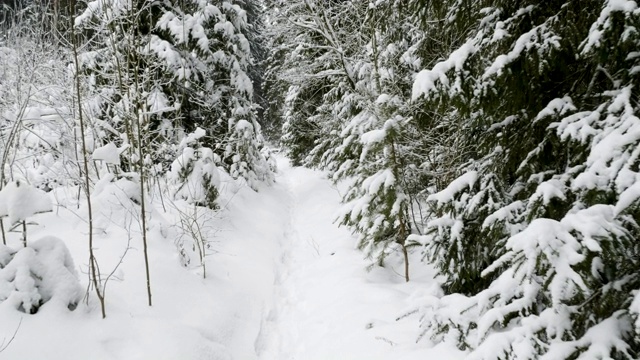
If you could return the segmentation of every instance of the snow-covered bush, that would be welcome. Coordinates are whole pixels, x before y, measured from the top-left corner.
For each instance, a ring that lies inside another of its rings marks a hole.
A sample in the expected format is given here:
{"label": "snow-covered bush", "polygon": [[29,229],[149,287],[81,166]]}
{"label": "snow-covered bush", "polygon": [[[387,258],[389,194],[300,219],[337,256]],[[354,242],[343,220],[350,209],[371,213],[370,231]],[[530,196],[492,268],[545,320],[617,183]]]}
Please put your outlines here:
{"label": "snow-covered bush", "polygon": [[182,199],[191,204],[208,207],[215,210],[218,206],[216,202],[219,193],[218,189],[220,185],[220,178],[216,164],[220,162],[219,158],[211,149],[201,146],[199,140],[206,135],[204,129],[199,128],[193,133],[188,135],[181,143],[182,152],[172,164],[169,172],[167,175],[168,179],[175,189],[173,192],[174,199]]}
{"label": "snow-covered bush", "polygon": [[73,139],[74,127],[69,108],[64,105],[69,104],[69,72],[66,65],[69,61],[67,52],[50,42],[47,35],[29,31],[20,31],[25,24],[17,24],[5,30],[8,37],[0,46],[0,117],[0,167],[3,172],[0,176],[3,182],[9,180],[22,180],[34,186],[47,191],[57,187],[75,183],[78,177],[77,171],[72,167],[67,166],[76,156],[76,145]]}
{"label": "snow-covered bush", "polygon": [[[58,96],[49,96],[49,99],[42,100],[34,96],[33,103],[38,105],[25,108],[22,112],[10,111],[5,114],[5,119],[12,129],[6,132],[7,145],[6,154],[10,155],[5,164],[10,170],[6,171],[16,180],[22,180],[40,189],[47,191],[59,187],[76,183],[78,179],[78,174],[68,168],[69,163],[75,159],[76,150],[76,143],[72,141],[73,127],[69,118],[68,110],[62,106],[43,106],[37,103],[42,102],[62,102],[66,101]],[[15,138],[11,139],[10,131],[16,131]]]}
{"label": "snow-covered bush", "polygon": [[51,200],[47,194],[41,190],[35,188],[30,185],[20,181],[16,181],[8,184],[0,190],[0,217],[8,217],[10,224],[13,224],[24,221],[28,218],[36,214],[47,212],[52,210],[52,204]]}
{"label": "snow-covered bush", "polygon": [[[107,233],[112,225],[131,232],[133,223],[138,225],[135,227],[141,227],[141,212],[140,179],[137,173],[123,173],[118,176],[110,173],[104,175],[96,184],[91,194],[91,198],[93,213],[94,228],[96,233]],[[166,226],[162,217],[149,202],[149,196],[144,198],[147,203],[146,212],[148,230],[158,227],[163,233]],[[86,211],[86,207],[82,206],[82,212]]]}
{"label": "snow-covered bush", "polygon": [[16,250],[6,246],[0,245],[0,303],[30,314],[36,313],[41,306],[52,306],[74,310],[83,294],[72,258],[62,240],[49,236],[30,243],[28,247]]}

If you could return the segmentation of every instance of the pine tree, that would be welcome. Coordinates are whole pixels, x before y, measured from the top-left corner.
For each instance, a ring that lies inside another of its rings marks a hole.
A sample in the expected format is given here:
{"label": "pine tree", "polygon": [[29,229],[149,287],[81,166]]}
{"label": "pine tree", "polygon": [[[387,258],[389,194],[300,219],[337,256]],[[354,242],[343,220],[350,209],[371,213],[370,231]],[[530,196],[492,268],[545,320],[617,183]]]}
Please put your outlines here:
{"label": "pine tree", "polygon": [[103,40],[84,56],[87,73],[95,79],[96,107],[100,124],[108,124],[107,129],[126,142],[131,140],[134,134],[126,124],[132,124],[132,112],[144,114],[141,130],[145,133],[145,145],[152,150],[153,158],[160,161],[171,158],[184,133],[193,131],[200,125],[210,134],[202,141],[218,154],[225,169],[235,177],[243,177],[254,189],[261,180],[271,181],[269,168],[260,152],[262,145],[261,129],[257,121],[252,84],[247,72],[251,64],[251,53],[245,33],[248,27],[246,12],[236,3],[225,1],[170,3],[157,3],[140,0],[130,9],[122,3],[114,2],[98,6],[97,2],[89,3],[86,11],[75,21],[90,31],[101,30]]}
{"label": "pine tree", "polygon": [[[443,117],[454,119],[459,125],[457,135],[464,151],[456,166],[460,176],[443,184],[426,199],[434,213],[421,240],[425,245],[427,259],[435,263],[446,278],[447,295],[437,305],[424,308],[425,335],[438,339],[454,339],[461,348],[471,348],[470,359],[544,359],[636,358],[639,349],[634,323],[637,311],[633,305],[638,282],[637,235],[638,205],[635,190],[638,177],[638,122],[633,92],[638,83],[635,75],[638,19],[635,3],[561,1],[542,5],[532,1],[519,4],[500,1],[449,8],[450,28],[467,25],[464,43],[450,50],[449,55],[418,75],[413,95],[426,106],[438,105]],[[584,8],[601,8],[600,13],[584,12]]]}
{"label": "pine tree", "polygon": [[[340,135],[341,145],[334,150],[325,152],[324,157],[333,171],[335,180],[346,180],[351,184],[344,198],[342,224],[351,226],[359,235],[360,245],[367,254],[381,263],[388,254],[399,249],[403,252],[405,266],[404,279],[409,282],[409,271],[407,239],[416,230],[417,220],[414,201],[418,190],[415,170],[422,160],[415,153],[421,140],[417,137],[417,129],[412,122],[409,104],[410,80],[416,69],[414,65],[417,55],[412,45],[421,40],[423,33],[417,29],[408,12],[399,4],[381,3],[374,7],[368,7],[366,14],[367,28],[363,30],[368,40],[361,62],[357,66],[357,94],[350,99],[353,104]],[[337,101],[335,107],[339,108],[341,102]],[[397,29],[397,24],[404,24]]]}

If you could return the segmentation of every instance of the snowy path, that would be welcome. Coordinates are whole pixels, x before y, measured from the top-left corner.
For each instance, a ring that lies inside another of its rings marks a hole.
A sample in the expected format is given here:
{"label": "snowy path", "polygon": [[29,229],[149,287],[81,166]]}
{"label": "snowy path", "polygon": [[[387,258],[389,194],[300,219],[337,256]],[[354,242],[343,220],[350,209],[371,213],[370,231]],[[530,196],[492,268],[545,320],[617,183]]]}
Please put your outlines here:
{"label": "snowy path", "polygon": [[[312,198],[317,192],[316,183],[319,177],[308,170],[291,168],[284,158],[279,163],[280,174],[277,182],[286,189],[288,205],[286,215],[288,220],[284,231],[284,235],[279,243],[280,251],[275,263],[273,297],[263,321],[260,335],[256,343],[257,353],[261,359],[281,359],[296,358],[290,354],[303,345],[299,338],[300,324],[292,316],[306,305],[300,301],[295,280],[296,274],[300,263],[311,263],[314,258],[320,256],[320,245],[315,241],[314,236],[327,236],[327,229],[335,229],[331,219],[318,212],[318,204],[322,205],[324,201],[316,201]],[[314,226],[319,227],[317,234]]]}
{"label": "snowy path", "polygon": [[414,359],[429,354],[439,359],[452,359],[453,351],[426,349],[426,344],[415,344],[418,331],[416,318],[397,322],[396,318],[413,308],[412,296],[429,295],[433,282],[432,273],[414,274],[416,281],[407,285],[400,274],[402,265],[397,262],[394,270],[375,268],[370,272],[366,271],[367,262],[362,258],[362,253],[354,249],[355,240],[348,230],[333,223],[341,198],[338,191],[325,177],[323,173],[303,168],[291,168],[286,159],[280,159],[278,185],[285,194],[281,198],[285,209],[281,215],[289,217],[284,223],[283,237],[278,241],[273,273],[273,292],[268,309],[263,316],[262,324],[256,343],[256,353],[261,360],[309,359]]}

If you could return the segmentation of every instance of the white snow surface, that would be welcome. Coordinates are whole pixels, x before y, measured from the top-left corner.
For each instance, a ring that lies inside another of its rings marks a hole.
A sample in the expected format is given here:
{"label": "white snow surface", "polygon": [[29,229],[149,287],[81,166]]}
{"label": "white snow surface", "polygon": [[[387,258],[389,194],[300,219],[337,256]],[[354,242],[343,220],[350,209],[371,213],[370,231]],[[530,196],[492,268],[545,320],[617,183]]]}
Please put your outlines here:
{"label": "white snow surface", "polygon": [[[438,287],[431,269],[417,262],[421,254],[412,254],[412,282],[404,283],[401,258],[390,256],[387,266],[365,270],[369,263],[355,247],[356,240],[347,229],[337,227],[333,222],[339,204],[340,194],[323,173],[302,168],[291,168],[285,158],[278,158],[279,172],[275,185],[261,187],[257,193],[224,175],[221,179],[221,209],[214,225],[220,230],[212,240],[213,252],[207,259],[207,278],[203,279],[200,267],[182,268],[175,245],[177,216],[169,207],[163,212],[157,193],[150,198],[149,252],[153,307],[147,306],[142,245],[133,205],[123,207],[132,214],[117,216],[110,224],[104,219],[128,198],[120,197],[109,206],[97,200],[95,212],[104,218],[94,237],[95,253],[103,275],[111,275],[106,291],[107,319],[102,319],[94,292],[73,311],[45,304],[36,315],[27,315],[10,306],[0,306],[0,338],[9,339],[18,328],[15,338],[0,356],[7,359],[97,359],[237,359],[241,360],[262,359],[461,359],[465,354],[445,344],[434,345],[427,339],[419,340],[419,314],[409,315],[427,298],[438,296]],[[77,188],[49,193],[56,200],[53,212],[38,215],[38,223],[30,226],[29,237],[54,236],[63,240],[72,257],[83,289],[88,285],[88,230],[83,206],[77,207]],[[9,233],[9,246],[20,246],[20,234]],[[111,182],[108,188],[120,186],[118,182]],[[104,189],[96,197],[106,198]]]}

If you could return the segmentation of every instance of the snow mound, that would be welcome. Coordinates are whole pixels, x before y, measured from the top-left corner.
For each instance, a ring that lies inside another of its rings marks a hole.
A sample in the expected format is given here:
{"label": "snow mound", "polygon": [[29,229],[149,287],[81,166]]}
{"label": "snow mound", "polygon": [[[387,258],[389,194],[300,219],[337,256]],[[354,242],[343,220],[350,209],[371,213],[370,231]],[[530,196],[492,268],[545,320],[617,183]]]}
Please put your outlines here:
{"label": "snow mound", "polygon": [[[118,178],[113,174],[107,174],[97,182],[91,196],[93,210],[94,232],[104,235],[108,234],[113,225],[114,229],[120,228],[129,230],[136,229],[140,229],[141,224],[140,217],[142,200],[140,194],[139,176],[135,173],[124,173]],[[158,212],[153,209],[146,198],[147,224],[149,230],[158,227],[163,231],[164,225],[164,221]],[[83,205],[83,212],[87,211],[86,205]]]}
{"label": "snow mound", "polygon": [[197,143],[197,141],[205,136],[206,136],[206,131],[199,127],[198,126],[194,132],[189,134],[181,141],[180,146],[182,148],[189,146],[191,144]]}
{"label": "snow mound", "polygon": [[57,307],[65,307],[73,311],[82,297],[82,289],[79,282],[73,261],[67,248],[60,239],[52,236],[47,236],[31,243],[28,247],[16,250],[0,244],[0,302],[23,312],[33,314],[43,305],[49,303]]}

